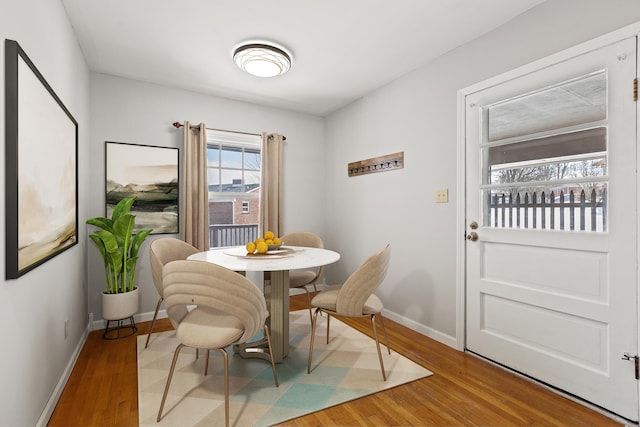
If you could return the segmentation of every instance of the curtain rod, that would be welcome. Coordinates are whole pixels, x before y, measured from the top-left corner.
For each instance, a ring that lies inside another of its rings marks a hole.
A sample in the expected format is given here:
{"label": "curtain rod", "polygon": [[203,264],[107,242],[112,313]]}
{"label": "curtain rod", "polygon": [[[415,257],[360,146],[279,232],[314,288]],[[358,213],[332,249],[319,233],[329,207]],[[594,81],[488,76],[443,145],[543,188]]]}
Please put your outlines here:
{"label": "curtain rod", "polygon": [[[218,131],[240,134],[257,136],[261,136],[261,134],[252,133],[246,132],[234,131],[222,129],[210,128],[206,127],[205,129],[207,130]],[[174,128],[179,128],[184,126],[185,125],[177,121],[173,123]],[[199,127],[199,125],[194,125],[191,127]],[[285,136],[283,136],[283,140],[287,140]]]}

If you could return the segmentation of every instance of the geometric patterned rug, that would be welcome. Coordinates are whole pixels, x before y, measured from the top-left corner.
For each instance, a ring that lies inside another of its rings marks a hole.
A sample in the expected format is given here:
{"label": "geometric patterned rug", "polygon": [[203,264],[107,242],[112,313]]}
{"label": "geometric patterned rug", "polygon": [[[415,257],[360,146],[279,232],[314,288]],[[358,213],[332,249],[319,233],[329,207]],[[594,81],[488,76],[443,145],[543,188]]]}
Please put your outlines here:
{"label": "geometric patterned rug", "polygon": [[[276,389],[270,362],[257,359],[243,359],[228,348],[229,358],[230,426],[268,426],[428,376],[431,372],[393,351],[389,355],[381,337],[381,349],[388,381],[382,380],[375,342],[367,336],[334,318],[331,319],[330,340],[326,345],[326,317],[319,318],[311,374],[306,374],[311,327],[308,310],[290,312],[290,353],[282,363],[276,364],[280,385]],[[174,331],[153,334],[148,348],[144,349],[145,335],[137,336],[139,426],[224,426],[224,393],[222,356],[217,352],[211,352],[208,376],[204,376],[204,353],[196,360],[194,349],[186,348],[181,351],[160,423],[155,422],[174,351],[178,344]]]}

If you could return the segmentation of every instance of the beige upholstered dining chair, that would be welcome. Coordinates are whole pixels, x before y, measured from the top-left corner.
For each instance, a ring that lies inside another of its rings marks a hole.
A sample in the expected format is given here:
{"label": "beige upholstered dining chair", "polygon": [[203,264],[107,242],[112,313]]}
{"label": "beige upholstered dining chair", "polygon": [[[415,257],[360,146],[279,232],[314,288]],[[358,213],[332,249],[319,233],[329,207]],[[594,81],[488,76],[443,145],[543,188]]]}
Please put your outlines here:
{"label": "beige upholstered dining chair", "polygon": [[[289,273],[289,288],[301,288],[305,290],[308,299],[310,318],[312,320],[311,298],[307,285],[313,285],[315,293],[317,290],[316,284],[323,274],[323,265],[317,268],[309,270],[291,270]],[[323,242],[320,236],[311,232],[293,232],[280,237],[285,245],[318,248],[324,248]]]}
{"label": "beige upholstered dining chair", "polygon": [[[250,280],[238,273],[215,264],[202,261],[187,260],[171,262],[165,266],[163,276],[165,303],[168,308],[189,304],[197,306],[189,312],[179,324],[176,330],[176,336],[180,343],[176,348],[156,421],[160,421],[176,363],[180,352],[185,346],[197,349],[208,349],[205,367],[205,375],[207,375],[209,350],[217,350],[222,354],[224,365],[225,411],[225,425],[229,426],[229,382],[227,346],[244,344],[262,329],[267,340],[269,357],[272,353],[269,329],[265,322],[268,316],[264,295]],[[270,357],[276,388],[279,385],[274,360]]]}
{"label": "beige upholstered dining chair", "polygon": [[367,259],[342,285],[334,285],[322,291],[312,299],[311,305],[316,308],[312,321],[312,330],[308,363],[308,373],[310,373],[318,314],[322,312],[327,314],[327,344],[329,340],[329,324],[331,315],[347,317],[370,317],[372,329],[377,348],[383,380],[387,381],[376,327],[376,320],[380,321],[389,355],[390,350],[382,315],[383,303],[373,292],[385,278],[388,268],[390,257],[391,248],[388,243],[387,246]]}
{"label": "beige upholstered dining chair", "polygon": [[[197,248],[179,239],[166,237],[153,240],[150,246],[150,260],[153,283],[158,292],[159,296],[149,333],[144,348],[148,347],[149,341],[154,328],[160,306],[164,299],[163,282],[163,268],[167,263],[177,260],[184,260],[189,256],[200,251]],[[174,328],[176,328],[181,319],[188,313],[186,305],[181,307],[177,306],[172,309],[171,312],[167,308],[167,315],[171,322]]]}

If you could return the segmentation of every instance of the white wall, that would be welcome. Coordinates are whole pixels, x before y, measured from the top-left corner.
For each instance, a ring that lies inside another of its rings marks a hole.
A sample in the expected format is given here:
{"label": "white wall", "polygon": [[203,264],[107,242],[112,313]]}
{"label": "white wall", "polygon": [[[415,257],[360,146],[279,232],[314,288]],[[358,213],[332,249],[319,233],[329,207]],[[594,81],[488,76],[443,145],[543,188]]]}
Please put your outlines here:
{"label": "white wall", "polygon": [[[329,281],[343,279],[371,254],[389,241],[393,246],[391,269],[379,293],[392,317],[450,344],[455,334],[456,241],[463,236],[456,223],[456,91],[461,88],[633,22],[640,21],[640,2],[633,0],[550,0],[494,31],[393,82],[325,119],[98,74],[89,74],[59,0],[0,0],[0,35],[19,42],[79,123],[79,244],[18,279],[0,284],[0,321],[5,327],[0,363],[0,426],[30,426],[47,419],[58,388],[84,338],[88,311],[100,319],[99,294],[102,288],[102,266],[93,247],[87,243],[84,219],[104,213],[104,140],[180,148],[183,133],[171,127],[172,121],[204,122],[210,127],[251,132],[272,131],[285,134],[285,232],[303,229],[317,232],[325,237],[327,247],[338,250],[344,258],[326,270]],[[405,169],[399,171],[347,178],[346,163],[395,152],[405,151]],[[142,293],[141,313],[150,315],[158,298],[151,283],[146,248],[140,274]],[[434,204],[434,192],[442,188],[449,189],[449,204]],[[4,150],[0,150],[0,188],[4,188]],[[0,134],[4,133],[4,102],[0,102]],[[0,244],[0,268],[4,267],[5,246]],[[0,224],[5,220],[5,204],[0,202]],[[64,321],[69,319],[69,337],[64,339]],[[4,84],[0,84],[0,99],[4,99]],[[0,235],[4,243],[4,227],[0,227]],[[85,253],[90,254],[87,268]]]}
{"label": "white wall", "polygon": [[[464,234],[456,222],[457,152],[456,96],[458,90],[488,78],[640,20],[640,2],[633,0],[549,0],[498,29],[441,57],[329,116],[326,122],[326,162],[328,166],[326,193],[327,244],[344,255],[338,270],[334,269],[337,278],[344,277],[368,256],[388,242],[393,245],[389,275],[378,292],[390,317],[448,344],[455,345],[456,322],[456,243]],[[349,178],[344,172],[348,162],[398,152],[405,152],[405,168],[401,170]],[[436,189],[449,189],[449,204],[435,204]]]}
{"label": "white wall", "polygon": [[[71,367],[71,362],[83,341],[87,323],[86,306],[86,287],[84,281],[84,229],[80,227],[80,243],[16,280],[5,281],[5,204],[3,196],[0,205],[0,274],[3,279],[0,285],[0,322],[3,326],[0,368],[0,426],[31,426],[37,424],[40,416],[45,424],[52,409],[53,396],[60,391],[55,388]],[[4,39],[12,39],[18,42],[79,124],[79,217],[86,216],[85,200],[89,189],[87,182],[88,171],[89,93],[89,73],[60,1],[42,0],[24,0],[16,1],[0,0],[0,28],[2,60],[4,64]],[[0,69],[0,136],[4,141],[5,126],[4,65]],[[0,193],[4,194],[5,182],[5,150],[0,149]],[[68,339],[64,337],[64,321],[69,320]],[[43,142],[46,143],[47,130],[42,128]]]}
{"label": "white wall", "polygon": [[[324,122],[322,118],[301,113],[262,107],[255,105],[101,74],[91,73],[91,175],[89,183],[91,194],[87,201],[89,208],[89,217],[104,215],[104,141],[110,141],[170,147],[182,147],[183,129],[175,129],[171,124],[176,121],[205,122],[206,127],[255,133],[268,132],[283,133],[286,137],[284,152],[284,201],[285,231],[310,230],[325,236],[324,219],[322,212],[324,205],[323,194],[325,183],[324,152]],[[141,306],[139,319],[151,319],[158,297],[151,278],[148,256],[148,246],[152,237],[143,246],[138,276],[141,293]],[[99,295],[103,288],[104,278],[102,261],[96,248],[91,247],[89,251],[89,312],[93,313],[96,320],[102,319]]]}

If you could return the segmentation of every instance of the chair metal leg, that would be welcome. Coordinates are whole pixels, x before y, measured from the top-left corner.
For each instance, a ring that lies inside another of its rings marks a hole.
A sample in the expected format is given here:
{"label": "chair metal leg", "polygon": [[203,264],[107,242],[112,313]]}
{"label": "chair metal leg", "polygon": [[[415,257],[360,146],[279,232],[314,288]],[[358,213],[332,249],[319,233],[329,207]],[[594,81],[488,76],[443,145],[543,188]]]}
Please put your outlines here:
{"label": "chair metal leg", "polygon": [[159,309],[160,306],[164,298],[162,297],[161,296],[157,303],[151,326],[149,332],[147,339],[146,338],[145,348],[147,348],[149,343],[150,338],[153,331]]}
{"label": "chair metal leg", "polygon": [[327,314],[327,323],[326,340],[326,344],[329,344],[330,325],[330,319],[331,317],[329,313],[325,313]]}
{"label": "chair metal leg", "polygon": [[383,317],[380,312],[379,314],[378,312],[377,316],[380,321],[380,322],[385,340],[389,355],[391,354],[390,349],[388,338],[386,332],[385,326],[384,324]]}
{"label": "chair metal leg", "polygon": [[312,320],[312,327],[310,343],[309,351],[308,366],[308,374],[310,374],[311,365],[313,352],[314,341],[316,329],[318,315],[320,311],[319,307],[315,311],[315,312],[314,316]]}
{"label": "chair metal leg", "polygon": [[228,355],[225,349],[224,348],[220,349],[214,349],[221,353],[223,357],[224,365],[224,374],[225,404],[225,426],[228,427],[229,425],[229,383],[228,360]]}
{"label": "chair metal leg", "polygon": [[174,355],[169,374],[163,395],[157,418],[157,422],[160,422],[162,414],[169,388],[171,382],[175,367],[181,349],[185,347],[183,344],[179,344],[176,349]]}
{"label": "chair metal leg", "polygon": [[376,315],[372,314],[370,317],[373,333],[376,343],[379,360],[383,378],[384,381],[386,381],[386,375],[381,354],[379,339],[377,333],[375,321]]}
{"label": "chair metal leg", "polygon": [[310,322],[313,322],[312,317],[312,310],[310,294],[309,290],[308,290],[305,285],[303,288],[306,292],[307,297],[308,301],[308,307],[310,318]]}
{"label": "chair metal leg", "polygon": [[272,351],[271,341],[269,329],[267,325],[265,323],[264,328],[264,332],[267,339],[268,348],[269,350],[270,360],[274,376],[275,383],[276,387],[279,387],[279,383],[278,379]]}
{"label": "chair metal leg", "polygon": [[205,366],[205,370],[204,374],[205,376],[208,375],[209,359],[210,355],[210,351],[208,350],[206,350]]}

